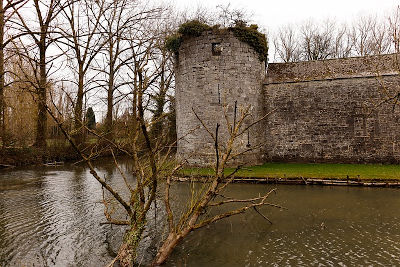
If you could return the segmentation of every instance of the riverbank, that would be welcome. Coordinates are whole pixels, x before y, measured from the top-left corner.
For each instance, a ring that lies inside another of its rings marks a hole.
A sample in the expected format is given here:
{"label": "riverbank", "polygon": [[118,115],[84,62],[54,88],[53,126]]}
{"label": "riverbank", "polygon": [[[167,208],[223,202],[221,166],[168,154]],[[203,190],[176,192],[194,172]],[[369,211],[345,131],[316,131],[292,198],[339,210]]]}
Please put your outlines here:
{"label": "riverbank", "polygon": [[[234,182],[258,183],[293,184],[324,185],[370,186],[389,187],[400,187],[400,165],[370,164],[343,164],[311,163],[307,164],[301,163],[267,163],[259,166],[244,167],[235,173],[235,177]],[[212,175],[213,171],[211,168],[187,168],[182,170],[177,179],[179,181],[186,181],[193,180],[195,176],[200,180],[208,176]],[[226,168],[225,173],[227,176],[235,170],[231,168]]]}
{"label": "riverbank", "polygon": [[23,166],[44,164],[49,163],[69,161],[79,160],[79,156],[72,148],[68,146],[69,147],[50,147],[45,150],[38,149],[33,147],[17,148],[7,148],[0,150],[0,169],[3,168],[17,166]]}
{"label": "riverbank", "polygon": [[[346,180],[330,179],[319,179],[299,177],[291,178],[290,179],[286,178],[271,178],[249,177],[235,177],[232,182],[235,183],[243,183],[266,184],[272,184],[295,185],[316,185],[339,186],[354,186],[375,187],[379,187],[400,188],[400,180],[368,180],[362,180],[350,179]],[[192,178],[194,177],[180,177],[178,176],[173,179],[179,182],[189,182],[191,181],[200,182],[204,181],[204,177]]]}

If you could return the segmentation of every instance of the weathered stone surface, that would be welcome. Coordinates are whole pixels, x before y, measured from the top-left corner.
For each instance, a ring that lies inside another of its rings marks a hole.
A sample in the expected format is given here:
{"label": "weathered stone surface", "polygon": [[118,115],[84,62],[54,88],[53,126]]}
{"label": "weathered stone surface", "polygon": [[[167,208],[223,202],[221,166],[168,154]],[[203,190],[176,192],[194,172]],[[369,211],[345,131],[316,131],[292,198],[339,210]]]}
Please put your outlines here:
{"label": "weathered stone surface", "polygon": [[[270,160],[317,162],[398,162],[400,158],[400,98],[392,98],[400,92],[399,62],[396,54],[389,55],[292,63],[279,63],[269,64],[266,78],[264,63],[258,60],[258,55],[246,44],[241,42],[228,32],[223,34],[215,34],[207,31],[202,36],[185,40],[180,49],[176,67],[176,100],[178,147],[178,156],[187,159],[191,165],[204,165],[215,160],[214,141],[195,116],[193,110],[197,113],[209,130],[214,134],[216,123],[221,124],[220,139],[225,140],[228,133],[224,112],[226,108],[228,119],[233,120],[233,102],[237,101],[239,107],[251,106],[253,117],[246,122],[247,124],[261,117],[267,112],[272,112],[271,116],[238,140],[236,152],[245,150],[249,139],[251,145],[265,144],[263,148],[255,150],[250,154],[238,158],[237,162],[255,164]],[[214,43],[219,51],[211,51]]]}
{"label": "weathered stone surface", "polygon": [[267,141],[265,151],[267,159],[283,161],[328,162],[395,162],[400,159],[400,136],[399,132],[400,106],[394,105],[394,101],[384,102],[388,97],[396,94],[400,80],[398,76],[358,78],[305,82],[270,84],[265,86],[265,103],[268,110],[275,110],[267,122],[265,137]]}
{"label": "weathered stone surface", "polygon": [[[250,105],[253,117],[247,121],[247,124],[256,119],[263,114],[262,84],[265,78],[265,63],[258,61],[258,55],[251,47],[235,38],[231,33],[217,34],[210,32],[205,32],[201,37],[193,38],[184,41],[179,51],[179,57],[176,63],[176,111],[177,115],[178,157],[184,158],[194,165],[202,165],[212,162],[215,158],[214,142],[212,137],[201,125],[193,111],[194,110],[208,128],[210,132],[215,133],[216,124],[220,123],[220,144],[224,143],[228,134],[224,110],[232,125],[234,114],[234,104],[237,100],[237,117],[240,117],[240,109]],[[262,127],[259,125],[243,135],[237,141],[235,153],[245,150],[250,138],[250,144],[257,144],[262,142],[263,134]],[[237,162],[250,161],[257,163],[262,162],[262,153],[259,148],[243,157],[239,157]],[[212,47],[216,43],[220,53],[213,53]]]}
{"label": "weathered stone surface", "polygon": [[374,77],[378,75],[383,76],[398,74],[399,69],[400,55],[396,54],[389,54],[387,55],[371,56],[335,59],[287,63],[273,63],[268,65],[268,73],[266,81],[269,84],[274,83],[325,80],[347,78]]}

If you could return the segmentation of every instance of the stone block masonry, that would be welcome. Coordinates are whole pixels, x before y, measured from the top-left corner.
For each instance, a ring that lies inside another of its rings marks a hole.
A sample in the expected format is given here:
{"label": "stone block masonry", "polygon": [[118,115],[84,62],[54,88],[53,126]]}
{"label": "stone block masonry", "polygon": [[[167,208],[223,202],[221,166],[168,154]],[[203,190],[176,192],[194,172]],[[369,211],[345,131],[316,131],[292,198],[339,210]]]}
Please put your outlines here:
{"label": "stone block masonry", "polygon": [[205,32],[202,36],[185,40],[180,49],[176,64],[176,100],[178,147],[178,157],[188,159],[191,165],[206,165],[214,160],[213,140],[194,115],[193,109],[210,130],[214,132],[216,123],[221,124],[222,130],[221,135],[222,139],[228,135],[224,112],[224,108],[228,118],[233,118],[233,106],[235,101],[242,107],[251,105],[254,120],[273,110],[270,116],[238,141],[237,150],[245,149],[249,140],[251,145],[264,144],[263,148],[241,157],[235,163],[245,163],[252,165],[268,161],[337,162],[359,163],[364,162],[398,162],[400,158],[400,96],[396,97],[400,92],[399,62],[397,54],[376,56],[292,63],[277,63],[269,64],[267,69],[250,46],[237,40],[231,33],[216,34],[211,32]]}
{"label": "stone block masonry", "polygon": [[[235,101],[237,105],[237,118],[242,108],[251,107],[253,117],[246,122],[247,124],[262,115],[264,106],[262,95],[262,85],[265,78],[265,63],[258,60],[258,55],[251,47],[235,38],[232,33],[228,32],[217,34],[210,32],[205,32],[202,36],[185,40],[181,46],[175,68],[176,76],[176,106],[178,146],[177,153],[178,157],[187,159],[191,165],[205,165],[214,161],[215,157],[214,141],[195,116],[194,111],[210,131],[214,134],[217,122],[221,125],[219,137],[221,141],[220,145],[224,143],[228,135],[228,127],[225,116],[233,123]],[[235,153],[244,150],[248,144],[257,144],[263,141],[263,134],[262,127],[258,126],[251,129],[237,140]],[[258,149],[237,159],[237,163],[249,162],[262,163],[262,151]]]}

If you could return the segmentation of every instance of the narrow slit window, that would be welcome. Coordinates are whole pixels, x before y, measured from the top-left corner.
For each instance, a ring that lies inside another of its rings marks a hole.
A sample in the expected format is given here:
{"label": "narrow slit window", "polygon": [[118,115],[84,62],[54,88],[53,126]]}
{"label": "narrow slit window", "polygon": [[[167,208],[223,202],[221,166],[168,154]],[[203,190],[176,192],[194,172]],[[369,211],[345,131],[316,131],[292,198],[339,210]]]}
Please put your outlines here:
{"label": "narrow slit window", "polygon": [[221,43],[212,43],[212,54],[215,56],[221,55],[222,49]]}
{"label": "narrow slit window", "polygon": [[218,83],[218,104],[221,104],[220,91],[220,86]]}

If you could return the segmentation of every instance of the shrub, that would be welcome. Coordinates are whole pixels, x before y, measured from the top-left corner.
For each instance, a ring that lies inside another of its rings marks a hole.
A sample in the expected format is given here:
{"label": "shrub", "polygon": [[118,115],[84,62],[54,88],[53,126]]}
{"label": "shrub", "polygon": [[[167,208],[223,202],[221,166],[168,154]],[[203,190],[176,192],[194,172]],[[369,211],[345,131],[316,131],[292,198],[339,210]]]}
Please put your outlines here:
{"label": "shrub", "polygon": [[184,38],[195,37],[197,37],[201,35],[204,31],[211,30],[211,27],[197,20],[193,20],[182,24],[179,28],[177,33],[170,36],[166,38],[165,46],[168,50],[177,54],[179,50],[179,48]]}
{"label": "shrub", "polygon": [[185,23],[184,23],[179,27],[178,32],[180,34],[184,37],[197,37],[201,35],[204,31],[211,30],[211,27],[208,25],[197,20],[193,20]]}
{"label": "shrub", "polygon": [[182,42],[182,36],[179,34],[174,34],[172,35],[167,37],[167,38],[165,42],[165,46],[168,50],[177,54],[179,50],[179,48]]}
{"label": "shrub", "polygon": [[[226,29],[233,32],[234,36],[241,41],[246,43],[249,45],[258,53],[260,61],[267,61],[268,57],[268,46],[265,35],[258,31],[258,26],[254,24],[247,26],[244,21],[237,21],[235,26]],[[196,37],[200,36],[204,31],[212,30],[216,32],[220,32],[225,29],[220,29],[218,24],[212,27],[208,25],[197,20],[193,20],[182,24],[179,28],[177,33],[170,36],[166,39],[165,46],[168,50],[176,54],[178,54],[179,49],[181,45],[185,38]]]}
{"label": "shrub", "polygon": [[267,61],[268,59],[268,45],[266,39],[265,34],[260,33],[258,30],[258,26],[254,24],[253,24],[248,27],[244,24],[235,24],[237,25],[228,29],[233,32],[234,36],[239,39],[239,40],[248,44],[249,45],[258,53],[260,62],[261,61]]}

